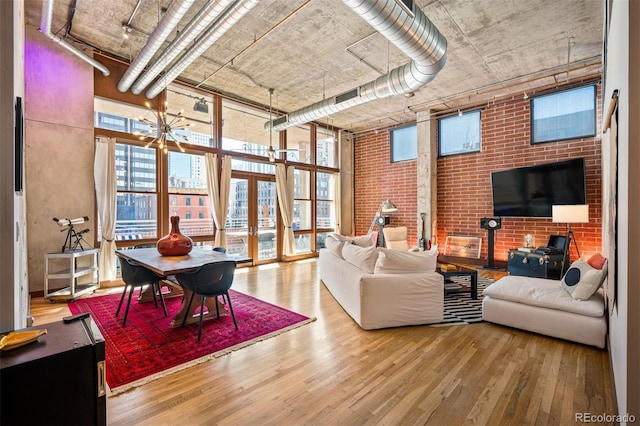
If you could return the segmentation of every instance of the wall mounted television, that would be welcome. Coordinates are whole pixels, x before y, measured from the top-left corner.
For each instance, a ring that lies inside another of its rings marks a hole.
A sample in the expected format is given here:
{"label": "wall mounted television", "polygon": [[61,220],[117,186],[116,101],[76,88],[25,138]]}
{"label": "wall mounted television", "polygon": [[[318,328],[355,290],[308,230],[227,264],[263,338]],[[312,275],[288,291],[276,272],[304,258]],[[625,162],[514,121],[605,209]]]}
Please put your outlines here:
{"label": "wall mounted television", "polygon": [[491,177],[494,216],[505,217],[531,217],[548,218],[552,217],[552,205],[565,205],[586,204],[586,178],[584,157],[558,162],[492,172]]}

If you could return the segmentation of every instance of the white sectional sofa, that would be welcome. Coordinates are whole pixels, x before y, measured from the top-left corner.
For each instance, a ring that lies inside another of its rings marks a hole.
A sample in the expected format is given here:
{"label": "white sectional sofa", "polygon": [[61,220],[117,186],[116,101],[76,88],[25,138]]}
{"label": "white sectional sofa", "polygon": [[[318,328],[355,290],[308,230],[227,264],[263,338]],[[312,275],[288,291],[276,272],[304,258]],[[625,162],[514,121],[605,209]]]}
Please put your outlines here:
{"label": "white sectional sofa", "polygon": [[576,300],[561,286],[561,281],[510,275],[491,284],[484,290],[483,309],[483,319],[487,321],[602,348],[605,346],[607,327],[604,298],[601,289],[585,300]]}
{"label": "white sectional sofa", "polygon": [[[319,265],[319,274],[322,282],[341,306],[363,329],[368,330],[401,326],[426,324],[441,322],[443,318],[444,292],[444,281],[443,276],[435,272],[437,247],[432,260],[426,260],[427,253],[406,253],[372,247],[361,248],[347,241],[340,247],[325,248],[320,250]],[[416,267],[424,270],[416,273]],[[346,256],[342,256],[342,248]],[[417,262],[411,267],[411,262]]]}

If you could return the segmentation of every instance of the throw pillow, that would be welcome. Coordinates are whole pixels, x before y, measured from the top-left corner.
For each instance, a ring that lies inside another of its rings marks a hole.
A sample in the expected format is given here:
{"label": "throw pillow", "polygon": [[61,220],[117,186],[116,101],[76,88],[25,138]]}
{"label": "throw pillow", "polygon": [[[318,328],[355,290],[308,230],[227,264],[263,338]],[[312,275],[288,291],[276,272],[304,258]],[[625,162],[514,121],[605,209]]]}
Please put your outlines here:
{"label": "throw pillow", "polygon": [[592,255],[587,261],[588,264],[594,268],[599,270],[603,269],[607,259],[597,252],[596,254]]}
{"label": "throw pillow", "polygon": [[346,242],[351,241],[351,237],[347,236],[344,236],[336,233],[333,233],[329,234],[329,237],[332,237],[336,239],[341,242]]}
{"label": "throw pillow", "polygon": [[431,250],[420,252],[406,252],[383,248],[378,249],[379,253],[374,270],[374,274],[402,274],[435,271],[438,253],[436,245]]}
{"label": "throw pillow", "polygon": [[365,272],[370,274],[374,273],[375,264],[378,258],[378,252],[375,246],[366,247],[364,248],[354,244],[345,243],[342,250],[342,257],[348,262]]}
{"label": "throw pillow", "polygon": [[606,275],[606,268],[600,269],[596,269],[580,258],[572,264],[564,276],[561,281],[561,285],[574,299],[581,300],[587,300],[595,293],[602,284]]}
{"label": "throw pillow", "polygon": [[334,238],[341,242],[350,243],[355,244],[361,247],[368,247],[374,245],[373,239],[371,235],[357,236],[356,237],[346,236],[334,233],[329,234],[329,236]]}
{"label": "throw pillow", "polygon": [[371,236],[369,235],[364,235],[362,236],[357,236],[352,238],[352,242],[357,246],[362,247],[369,247],[374,246],[373,240]]}
{"label": "throw pillow", "polygon": [[342,249],[346,242],[340,241],[333,236],[334,235],[329,235],[325,240],[325,245],[330,252],[340,258],[343,259],[342,253]]}

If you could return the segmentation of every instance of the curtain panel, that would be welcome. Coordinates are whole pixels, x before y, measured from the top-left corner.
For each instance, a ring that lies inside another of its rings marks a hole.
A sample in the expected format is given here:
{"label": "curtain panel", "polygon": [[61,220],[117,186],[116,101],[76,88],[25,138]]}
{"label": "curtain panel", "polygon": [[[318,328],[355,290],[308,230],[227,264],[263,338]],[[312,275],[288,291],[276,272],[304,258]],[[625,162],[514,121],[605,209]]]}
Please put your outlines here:
{"label": "curtain panel", "polygon": [[94,164],[94,181],[101,234],[101,239],[99,255],[99,281],[105,281],[115,280],[117,271],[115,232],[116,224],[116,193],[115,144],[115,138],[97,137],[96,142]]}
{"label": "curtain panel", "polygon": [[283,255],[288,256],[295,254],[295,239],[292,227],[293,207],[294,181],[294,167],[287,167],[283,164],[276,164],[276,184],[278,201],[285,230],[283,245]]}
{"label": "curtain panel", "polygon": [[207,185],[209,204],[216,227],[216,232],[214,246],[227,247],[226,228],[226,224],[228,209],[229,196],[231,176],[231,156],[227,155],[222,158],[222,169],[218,160],[218,154],[208,153],[205,156],[205,160],[207,172]]}

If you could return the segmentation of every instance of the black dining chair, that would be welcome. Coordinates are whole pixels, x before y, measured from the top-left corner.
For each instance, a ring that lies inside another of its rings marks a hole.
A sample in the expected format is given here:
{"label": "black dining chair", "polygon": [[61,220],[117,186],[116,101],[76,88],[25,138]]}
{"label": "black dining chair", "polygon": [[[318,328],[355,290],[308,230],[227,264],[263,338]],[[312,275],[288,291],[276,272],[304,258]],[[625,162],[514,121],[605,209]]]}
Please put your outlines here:
{"label": "black dining chair", "polygon": [[222,261],[204,265],[194,272],[181,274],[181,285],[192,292],[182,324],[184,326],[191,308],[194,297],[197,293],[200,297],[200,311],[198,337],[199,342],[201,338],[204,308],[206,298],[211,297],[216,297],[216,316],[219,320],[220,315],[217,297],[222,296],[226,297],[236,331],[238,327],[228,290],[232,287],[236,261]]}
{"label": "black dining chair", "polygon": [[218,252],[222,253],[226,253],[226,248],[221,246],[216,246],[215,248],[214,246],[212,250]]}
{"label": "black dining chair", "polygon": [[161,278],[152,271],[125,258],[118,253],[116,253],[119,259],[121,270],[121,274],[125,285],[116,314],[117,317],[120,312],[125,295],[129,289],[129,293],[122,326],[126,325],[131,300],[135,287],[141,288],[147,285],[151,285],[154,299],[154,304],[156,308],[158,307],[156,293],[159,295],[165,316],[169,316],[159,282]]}

